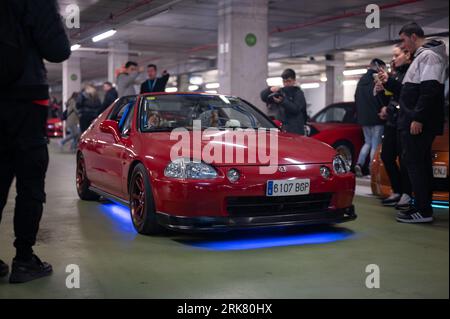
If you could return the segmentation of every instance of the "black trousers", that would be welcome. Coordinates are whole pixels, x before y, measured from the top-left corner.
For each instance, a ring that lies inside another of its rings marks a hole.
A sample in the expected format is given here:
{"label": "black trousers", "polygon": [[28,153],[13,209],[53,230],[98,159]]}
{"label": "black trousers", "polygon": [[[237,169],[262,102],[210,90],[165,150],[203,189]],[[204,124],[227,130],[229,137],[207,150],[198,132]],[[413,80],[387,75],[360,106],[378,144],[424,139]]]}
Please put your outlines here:
{"label": "black trousers", "polygon": [[35,244],[43,209],[43,204],[46,200],[45,187],[45,177],[49,160],[46,132],[47,107],[23,101],[0,101],[0,108],[0,220],[7,201],[8,193],[15,176],[16,179],[16,188],[17,194],[15,202],[14,219],[15,245],[17,253],[16,257],[25,260],[31,258],[32,248]]}
{"label": "black trousers", "polygon": [[432,157],[432,145],[435,138],[435,134],[425,131],[418,135],[412,135],[407,131],[401,131],[401,141],[403,148],[402,156],[408,172],[415,198],[415,207],[422,212],[428,213],[432,213],[432,194],[433,180]]}
{"label": "black trousers", "polygon": [[[405,193],[411,196],[412,190],[410,181],[406,165],[403,160],[401,155],[402,153],[402,145],[399,132],[396,127],[386,125],[384,131],[384,136],[382,142],[382,147],[381,158],[383,162],[392,187],[394,193],[401,194]],[[399,158],[400,167],[397,162]]]}

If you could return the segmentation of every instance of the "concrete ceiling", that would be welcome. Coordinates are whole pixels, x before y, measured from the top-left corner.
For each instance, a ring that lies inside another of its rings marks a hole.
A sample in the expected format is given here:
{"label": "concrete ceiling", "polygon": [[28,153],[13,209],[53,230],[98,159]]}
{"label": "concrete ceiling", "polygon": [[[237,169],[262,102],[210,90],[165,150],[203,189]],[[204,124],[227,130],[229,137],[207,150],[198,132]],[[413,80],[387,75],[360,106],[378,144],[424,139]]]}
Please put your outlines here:
{"label": "concrete ceiling", "polygon": [[[85,48],[106,49],[108,45],[107,40],[92,44],[91,37],[114,27],[118,32],[110,39],[128,41],[132,59],[144,64],[153,62],[174,73],[181,73],[190,68],[204,70],[214,68],[216,58],[218,0],[181,0],[176,1],[150,0],[58,0],[63,16],[66,6],[75,3],[79,5],[81,10],[81,30],[68,30],[72,43],[81,43]],[[364,9],[368,2],[360,0],[321,1],[300,0],[269,0],[270,59],[279,61],[268,69],[274,74],[286,66],[293,66],[301,72],[312,73],[321,71],[320,62],[323,54],[333,52],[331,48],[317,46],[314,56],[316,61],[312,64],[308,55],[303,55],[302,50],[306,47],[313,47],[322,41],[330,43],[329,36],[344,35],[350,36],[367,34]],[[448,0],[413,1],[409,0],[383,0],[376,3],[382,8],[381,15],[382,26],[399,25],[412,20],[418,21],[448,19]],[[78,51],[73,53],[81,57],[83,81],[107,77],[107,53],[96,51]],[[349,66],[356,65],[362,61],[370,59],[375,53],[374,49],[365,50],[356,46],[350,50],[346,50],[346,59]],[[61,83],[61,65],[48,64],[49,79],[52,84]],[[390,52],[384,52],[384,57],[389,56]],[[295,44],[297,51],[291,49]],[[448,34],[448,25],[444,31]]]}

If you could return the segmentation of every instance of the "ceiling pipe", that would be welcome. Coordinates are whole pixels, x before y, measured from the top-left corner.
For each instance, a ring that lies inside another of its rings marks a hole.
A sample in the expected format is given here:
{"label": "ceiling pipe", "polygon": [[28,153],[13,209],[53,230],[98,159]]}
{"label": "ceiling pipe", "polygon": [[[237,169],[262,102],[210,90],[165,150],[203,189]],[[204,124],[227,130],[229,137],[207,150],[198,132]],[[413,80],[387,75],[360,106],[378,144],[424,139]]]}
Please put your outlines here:
{"label": "ceiling pipe", "polygon": [[[361,9],[350,12],[343,14],[332,16],[322,17],[316,20],[313,20],[302,23],[284,27],[278,27],[274,29],[269,32],[269,36],[279,33],[283,33],[291,31],[305,28],[311,26],[322,24],[329,22],[347,18],[367,14],[365,11],[365,8]],[[424,1],[422,0],[401,0],[399,1],[379,6],[380,7],[380,11],[392,8],[406,5]],[[198,46],[190,49],[185,52],[191,53],[203,51],[212,49],[217,48],[218,44],[208,44],[206,45]]]}
{"label": "ceiling pipe", "polygon": [[[323,24],[329,22],[338,20],[367,14],[364,8],[342,14],[320,18],[316,20],[309,21],[302,23],[284,27],[278,27],[269,32],[269,35],[277,34],[305,28],[311,26]],[[379,6],[380,11],[387,9],[393,8],[423,1],[424,0],[401,0],[396,2]]]}
{"label": "ceiling pipe", "polygon": [[127,6],[126,8],[122,9],[115,13],[110,13],[109,17],[105,19],[101,20],[90,26],[85,28],[81,28],[78,30],[70,34],[70,37],[73,38],[80,36],[81,36],[81,34],[91,30],[98,26],[113,22],[116,19],[126,14],[143,6],[150,4],[154,0],[141,0],[139,1],[138,1],[133,4]]}

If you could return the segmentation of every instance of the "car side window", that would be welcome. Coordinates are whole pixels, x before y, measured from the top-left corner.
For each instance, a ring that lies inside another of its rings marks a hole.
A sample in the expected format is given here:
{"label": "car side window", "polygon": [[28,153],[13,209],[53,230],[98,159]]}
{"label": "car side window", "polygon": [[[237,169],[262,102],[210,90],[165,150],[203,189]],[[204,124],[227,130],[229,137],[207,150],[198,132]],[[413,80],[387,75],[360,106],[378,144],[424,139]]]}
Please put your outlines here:
{"label": "car side window", "polygon": [[124,136],[128,136],[130,131],[132,122],[135,104],[136,103],[131,102],[123,108],[125,109],[119,123],[119,129],[123,137]]}
{"label": "car side window", "polygon": [[113,109],[108,118],[108,119],[117,121],[119,123],[124,115],[130,103],[134,104],[136,100],[136,97],[124,97],[120,99],[119,99]]}

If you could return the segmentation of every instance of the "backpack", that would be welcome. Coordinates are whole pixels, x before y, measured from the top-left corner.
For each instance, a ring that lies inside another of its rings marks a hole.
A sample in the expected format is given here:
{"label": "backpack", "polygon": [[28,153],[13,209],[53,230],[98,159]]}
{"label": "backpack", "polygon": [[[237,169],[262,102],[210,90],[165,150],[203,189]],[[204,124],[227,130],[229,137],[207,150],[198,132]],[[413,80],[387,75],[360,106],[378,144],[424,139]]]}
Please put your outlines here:
{"label": "backpack", "polygon": [[12,86],[17,81],[18,81],[24,72],[26,55],[26,42],[25,34],[21,25],[20,20],[16,15],[9,0],[1,0],[0,3],[0,79],[0,87],[4,88]]}

